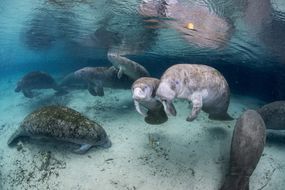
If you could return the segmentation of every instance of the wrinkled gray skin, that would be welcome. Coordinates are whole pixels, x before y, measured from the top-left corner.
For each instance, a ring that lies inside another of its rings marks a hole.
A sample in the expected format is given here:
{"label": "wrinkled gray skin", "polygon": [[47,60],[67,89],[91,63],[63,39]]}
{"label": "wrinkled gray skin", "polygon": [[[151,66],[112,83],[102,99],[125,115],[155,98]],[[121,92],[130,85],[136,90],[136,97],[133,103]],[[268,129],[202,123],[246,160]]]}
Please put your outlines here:
{"label": "wrinkled gray skin", "polygon": [[[156,25],[150,25],[150,28],[155,28],[158,22],[162,22],[160,23],[165,24],[170,28],[172,28],[179,32],[184,39],[188,42],[197,46],[205,48],[220,48],[225,46],[231,37],[233,32],[233,28],[229,21],[221,17],[216,14],[205,5],[199,5],[192,2],[183,2],[179,0],[143,0],[139,7],[139,11],[141,15],[145,16],[146,18],[146,22]],[[189,28],[187,24],[192,23],[193,28]],[[155,17],[165,18],[163,19],[155,19]],[[147,19],[149,17],[151,19]]]}
{"label": "wrinkled gray skin", "polygon": [[49,140],[57,140],[69,142],[78,144],[82,147],[74,151],[81,154],[86,152],[93,146],[102,146],[107,148],[111,146],[111,142],[110,142],[104,129],[97,123],[90,120],[78,112],[74,110],[67,107],[59,106],[47,106],[37,110],[26,116],[22,123],[12,136],[8,139],[8,145],[12,145],[19,137],[27,137],[38,140],[48,139]]}
{"label": "wrinkled gray skin", "polygon": [[57,91],[57,95],[60,95],[65,93],[57,84],[53,78],[48,73],[37,71],[33,72],[31,72],[27,74],[19,81],[18,80],[17,86],[15,90],[15,92],[20,92],[21,90],[25,97],[31,98],[35,97],[34,96],[32,92],[33,89],[55,89],[53,90]]}
{"label": "wrinkled gray skin", "polygon": [[88,85],[85,81],[74,74],[74,72],[73,72],[71,73],[70,73],[65,76],[64,77],[60,82],[59,85],[60,86],[65,89],[67,90],[76,89],[87,89]]}
{"label": "wrinkled gray skin", "polygon": [[[168,119],[163,107],[162,103],[156,99],[155,100],[155,96],[156,90],[159,84],[159,79],[148,77],[142,77],[135,81],[132,86],[132,91],[135,107],[138,113],[145,117],[145,121],[150,124],[159,124],[164,123]],[[146,109],[146,111],[143,110]]]}
{"label": "wrinkled gray skin", "polygon": [[118,70],[114,67],[110,67],[86,67],[69,74],[61,81],[60,86],[65,89],[85,89],[87,88],[92,95],[97,96],[101,95],[103,97],[104,93],[103,87],[108,87],[118,89],[130,89],[133,82],[133,80],[128,77],[124,75],[119,80],[117,77]]}
{"label": "wrinkled gray skin", "polygon": [[263,152],[266,138],[265,125],[263,120],[257,112],[253,110],[246,110],[240,117],[237,121],[235,127],[233,134],[231,147],[229,172],[221,189],[219,190],[249,190],[249,179],[256,167],[258,163]]}
{"label": "wrinkled gray skin", "polygon": [[112,70],[107,67],[85,67],[83,68],[78,70],[74,72],[75,77],[79,78],[86,82],[88,85],[88,89],[91,95],[92,94],[94,96],[104,96],[103,83],[103,81],[111,77],[112,73]]}
{"label": "wrinkled gray skin", "polygon": [[191,114],[187,117],[186,121],[192,121],[197,118],[198,114],[200,113],[201,109],[209,114],[209,119],[220,120],[232,120],[232,119],[227,112],[230,100],[230,90],[227,82],[220,72],[213,68],[205,65],[189,64],[177,64],[167,69],[162,76],[160,82],[159,86],[156,93],[157,98],[163,103],[165,111],[169,115],[176,116],[176,110],[172,102],[175,98],[184,99],[188,100],[193,105]]}
{"label": "wrinkled gray skin", "polygon": [[140,64],[120,55],[119,53],[115,53],[111,51],[109,51],[107,56],[109,61],[113,64],[113,66],[119,70],[117,75],[119,79],[121,78],[124,73],[126,75],[133,80],[137,80],[137,79],[142,77],[146,77],[150,76],[149,72],[141,65]]}
{"label": "wrinkled gray skin", "polygon": [[267,129],[280,130],[285,130],[285,101],[276,101],[265,105],[256,111],[260,114],[264,121]]}

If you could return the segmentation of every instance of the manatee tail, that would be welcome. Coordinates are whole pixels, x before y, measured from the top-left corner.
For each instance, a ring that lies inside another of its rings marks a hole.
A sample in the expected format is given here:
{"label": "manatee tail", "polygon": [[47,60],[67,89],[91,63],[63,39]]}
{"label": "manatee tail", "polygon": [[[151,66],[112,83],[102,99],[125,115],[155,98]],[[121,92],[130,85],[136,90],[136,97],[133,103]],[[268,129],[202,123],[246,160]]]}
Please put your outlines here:
{"label": "manatee tail", "polygon": [[160,109],[156,110],[148,110],[147,115],[144,120],[145,120],[145,122],[149,124],[156,125],[161,124],[167,121],[168,119],[168,117],[164,110],[163,106],[161,106]]}
{"label": "manatee tail", "polygon": [[10,147],[11,146],[13,142],[17,139],[22,136],[25,136],[24,133],[23,129],[20,127],[12,134],[7,143]]}
{"label": "manatee tail", "polygon": [[209,114],[209,117],[208,118],[212,120],[229,121],[235,119],[233,118],[227,113],[218,114],[214,113],[216,114]]}
{"label": "manatee tail", "polygon": [[225,181],[223,185],[220,189],[221,190],[249,190],[249,177],[241,176],[237,176],[235,176],[231,175],[227,176]]}

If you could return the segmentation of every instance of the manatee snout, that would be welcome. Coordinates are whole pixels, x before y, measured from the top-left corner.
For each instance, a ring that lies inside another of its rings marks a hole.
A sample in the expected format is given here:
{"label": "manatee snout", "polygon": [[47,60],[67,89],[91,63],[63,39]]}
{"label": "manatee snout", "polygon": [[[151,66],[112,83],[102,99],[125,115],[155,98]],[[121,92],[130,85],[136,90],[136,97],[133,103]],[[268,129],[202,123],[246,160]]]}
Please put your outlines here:
{"label": "manatee snout", "polygon": [[21,88],[19,86],[18,84],[14,91],[16,92],[20,92],[21,90]]}
{"label": "manatee snout", "polygon": [[102,141],[98,143],[98,146],[105,148],[109,148],[113,145],[112,144],[111,140],[107,137],[105,137],[107,138]]}
{"label": "manatee snout", "polygon": [[140,88],[135,88],[133,91],[133,99],[136,100],[142,100],[146,98],[146,93]]}

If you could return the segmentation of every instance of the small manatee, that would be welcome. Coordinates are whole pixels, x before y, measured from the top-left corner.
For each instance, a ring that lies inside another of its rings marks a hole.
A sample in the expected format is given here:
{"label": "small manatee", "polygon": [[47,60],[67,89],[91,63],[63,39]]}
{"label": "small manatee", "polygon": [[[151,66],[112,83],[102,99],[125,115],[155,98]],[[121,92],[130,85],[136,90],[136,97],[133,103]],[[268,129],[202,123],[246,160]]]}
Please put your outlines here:
{"label": "small manatee", "polygon": [[147,71],[145,67],[144,67],[138,63],[127,58],[117,52],[115,52],[109,51],[107,55],[108,60],[112,63],[113,66],[119,70],[117,74],[119,80],[123,75],[123,74],[127,75],[130,79],[135,80],[136,80],[142,77],[146,77],[150,76],[149,72]]}
{"label": "small manatee", "polygon": [[[164,108],[161,102],[155,99],[155,93],[160,81],[158,79],[150,77],[143,77],[138,79],[133,83],[132,88],[133,99],[134,101],[135,107],[138,113],[139,113],[145,117],[145,122],[151,124],[155,125],[165,123],[168,119],[166,112],[165,114]],[[142,108],[147,109],[146,113],[144,113]]]}

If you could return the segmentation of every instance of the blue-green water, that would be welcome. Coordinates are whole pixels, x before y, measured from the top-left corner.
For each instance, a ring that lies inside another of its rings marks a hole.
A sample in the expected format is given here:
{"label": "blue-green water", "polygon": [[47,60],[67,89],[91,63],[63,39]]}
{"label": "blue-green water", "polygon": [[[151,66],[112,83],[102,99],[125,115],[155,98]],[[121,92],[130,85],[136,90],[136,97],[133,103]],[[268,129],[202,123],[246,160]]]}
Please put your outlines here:
{"label": "blue-green water", "polygon": [[[27,73],[34,71],[43,71],[49,73],[59,83],[68,74],[84,67],[111,66],[111,62],[107,58],[108,51],[115,49],[124,52],[124,56],[144,66],[153,77],[159,78],[167,68],[177,63],[204,64],[214,67],[221,72],[229,83],[233,99],[229,111],[237,118],[246,108],[256,108],[265,103],[285,99],[285,3],[281,0],[180,0],[182,10],[172,13],[174,18],[147,17],[138,10],[142,0],[27,0],[23,1],[11,0],[1,0],[0,5],[0,127],[1,145],[6,146],[0,150],[0,181],[0,189],[46,189],[49,185],[49,189],[95,189],[97,184],[100,189],[187,189],[218,189],[225,171],[225,165],[229,155],[229,150],[223,150],[223,144],[230,144],[231,131],[235,122],[222,123],[209,121],[204,116],[196,124],[202,126],[202,131],[193,131],[191,137],[180,133],[189,133],[185,119],[189,109],[181,108],[178,116],[160,127],[154,129],[144,123],[143,119],[134,110],[130,89],[106,88],[105,97],[93,97],[84,89],[77,89],[61,97],[54,96],[52,90],[44,90],[37,93],[35,98],[30,99],[14,91],[18,80]],[[7,138],[17,127],[26,115],[40,107],[53,104],[58,104],[73,108],[91,119],[95,118],[105,126],[107,132],[113,139],[113,150],[94,151],[90,157],[75,156],[71,153],[66,153],[64,148],[53,145],[35,147],[24,141],[24,149],[19,151],[6,147]],[[276,179],[263,189],[282,189],[283,172],[285,167],[282,163],[282,146],[274,144],[265,150],[268,157],[264,158],[258,172],[254,177],[253,189],[260,189],[264,184],[258,175],[267,180],[271,174]],[[39,169],[40,160],[51,154],[54,159],[49,169],[50,173],[46,173]],[[160,134],[160,145],[148,148],[148,134]],[[220,124],[225,127],[230,126],[224,133],[214,132],[214,137],[210,135],[208,125],[218,128]],[[88,170],[89,163],[96,168],[109,173],[95,173],[103,177],[93,177],[90,170],[84,176],[84,170]],[[198,166],[205,164],[214,173],[219,173],[213,180],[204,167]],[[185,23],[192,23],[195,30],[188,33]],[[217,145],[202,144],[203,141],[215,141]],[[49,177],[36,179],[35,175],[46,175]],[[198,142],[202,142],[195,147],[184,147]],[[209,160],[203,157],[210,157],[216,152],[220,153]],[[94,166],[90,163],[94,157],[98,160]],[[175,130],[169,127],[181,127],[183,131]],[[126,176],[127,180],[123,177],[113,178],[117,175]],[[203,151],[204,147],[205,153],[193,153],[197,151]],[[79,165],[81,159],[87,164]],[[144,166],[156,169],[149,171]],[[157,176],[148,181],[148,176]],[[29,169],[28,164],[37,165]],[[180,102],[176,102],[179,107],[184,105]],[[282,169],[275,171],[279,164]],[[104,161],[114,157],[114,161]],[[207,153],[209,147],[214,150]],[[204,13],[197,16],[195,12]],[[229,30],[223,31],[226,25]],[[196,174],[191,173],[194,167]],[[125,142],[132,146],[124,146]],[[123,167],[124,173],[119,174]],[[75,175],[76,171],[82,175]],[[67,181],[61,182],[63,178]]]}

